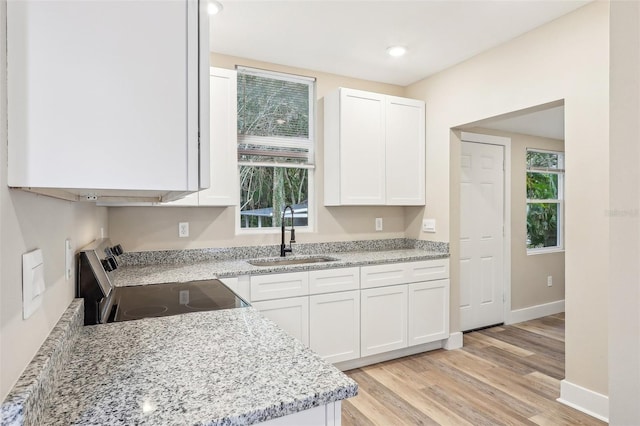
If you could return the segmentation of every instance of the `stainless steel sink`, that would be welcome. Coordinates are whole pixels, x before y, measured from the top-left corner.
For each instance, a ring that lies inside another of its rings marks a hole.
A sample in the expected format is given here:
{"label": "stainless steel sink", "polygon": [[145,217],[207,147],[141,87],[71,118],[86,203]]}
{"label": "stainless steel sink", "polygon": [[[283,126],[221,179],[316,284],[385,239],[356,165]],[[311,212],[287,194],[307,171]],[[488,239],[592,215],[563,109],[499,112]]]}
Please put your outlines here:
{"label": "stainless steel sink", "polygon": [[248,260],[247,262],[252,265],[260,267],[279,266],[296,265],[301,264],[320,263],[336,261],[339,259],[325,256],[312,256],[314,257],[296,258],[284,258],[262,259]]}

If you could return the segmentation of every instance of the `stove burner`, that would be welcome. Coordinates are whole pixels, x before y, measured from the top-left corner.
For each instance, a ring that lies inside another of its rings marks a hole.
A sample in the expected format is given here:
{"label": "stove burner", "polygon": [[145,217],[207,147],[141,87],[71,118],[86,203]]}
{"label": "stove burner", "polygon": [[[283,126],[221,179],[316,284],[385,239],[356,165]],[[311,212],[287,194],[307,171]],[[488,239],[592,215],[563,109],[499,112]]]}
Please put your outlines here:
{"label": "stove burner", "polygon": [[217,304],[211,300],[207,299],[198,299],[190,302],[185,305],[187,307],[196,310],[213,310],[217,308],[219,309],[220,308],[218,304]]}
{"label": "stove burner", "polygon": [[230,309],[248,305],[220,281],[215,279],[211,280],[194,281],[178,283],[154,284],[116,288],[114,305],[118,307],[111,321],[123,321],[139,319],[149,317],[156,317],[174,315],[213,310]]}
{"label": "stove burner", "polygon": [[143,307],[133,308],[125,311],[123,315],[130,318],[143,318],[148,317],[157,316],[167,311],[169,309],[165,306],[141,306]]}

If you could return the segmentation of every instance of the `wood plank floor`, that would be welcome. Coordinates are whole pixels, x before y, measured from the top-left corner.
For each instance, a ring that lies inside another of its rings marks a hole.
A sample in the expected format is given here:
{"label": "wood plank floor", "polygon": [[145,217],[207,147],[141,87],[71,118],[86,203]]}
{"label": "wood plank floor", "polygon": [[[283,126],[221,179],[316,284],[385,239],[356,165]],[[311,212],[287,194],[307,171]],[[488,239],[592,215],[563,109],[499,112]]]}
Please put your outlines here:
{"label": "wood plank floor", "polygon": [[559,396],[560,380],[564,378],[564,313],[513,325],[494,327],[464,335],[464,348],[452,351],[438,350],[382,363],[345,372],[359,383],[359,396],[343,401],[342,426],[359,425],[603,425],[606,424],[556,401]]}

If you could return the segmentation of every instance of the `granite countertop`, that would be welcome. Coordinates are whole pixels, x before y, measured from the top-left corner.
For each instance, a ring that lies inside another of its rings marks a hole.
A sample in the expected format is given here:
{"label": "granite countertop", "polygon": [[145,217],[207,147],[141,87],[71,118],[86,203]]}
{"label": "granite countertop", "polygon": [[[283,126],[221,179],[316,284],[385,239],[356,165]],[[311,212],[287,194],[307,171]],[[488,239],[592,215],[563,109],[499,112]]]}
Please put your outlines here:
{"label": "granite countertop", "polygon": [[[112,273],[111,277],[115,286],[141,285],[171,282],[180,282],[218,278],[232,277],[242,275],[254,275],[349,267],[434,259],[449,258],[448,252],[408,248],[391,250],[317,253],[337,260],[328,262],[288,265],[266,266],[255,266],[248,263],[247,259],[212,260],[186,261],[182,263],[158,263],[143,265],[132,265],[122,266]],[[286,257],[293,259],[309,257],[311,255],[295,255]]]}
{"label": "granite countertop", "polygon": [[67,362],[56,383],[52,398],[44,409],[43,419],[47,425],[87,424],[196,424],[219,425],[252,424],[354,396],[357,392],[357,384],[252,308],[238,308],[83,327]]}

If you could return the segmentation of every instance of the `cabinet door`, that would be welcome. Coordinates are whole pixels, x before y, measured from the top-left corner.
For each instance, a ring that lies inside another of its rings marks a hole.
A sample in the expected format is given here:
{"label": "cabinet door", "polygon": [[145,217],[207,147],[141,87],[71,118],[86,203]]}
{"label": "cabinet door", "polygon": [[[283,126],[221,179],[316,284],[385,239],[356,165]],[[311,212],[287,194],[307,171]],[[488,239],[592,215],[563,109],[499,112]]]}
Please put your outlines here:
{"label": "cabinet door", "polygon": [[340,91],[340,197],[342,205],[381,205],[385,203],[385,95],[343,88]]}
{"label": "cabinet door", "polygon": [[298,339],[307,346],[309,346],[309,296],[274,300],[272,300],[252,303],[252,306],[258,310],[266,317],[273,321],[293,337]]}
{"label": "cabinet door", "polygon": [[309,295],[308,276],[308,272],[295,272],[291,273],[275,274],[251,276],[251,300],[256,301],[283,298],[289,297],[304,296]]}
{"label": "cabinet door", "polygon": [[386,204],[391,205],[425,205],[425,102],[417,100],[388,96],[386,96]]}
{"label": "cabinet door", "polygon": [[237,74],[235,70],[221,69],[212,67],[210,71],[210,187],[199,192],[199,206],[231,206],[237,204],[239,193],[239,181],[237,161]]}
{"label": "cabinet door", "polygon": [[361,295],[361,356],[363,357],[407,347],[407,285],[398,285],[396,286],[384,287],[362,290]]}
{"label": "cabinet door", "polygon": [[344,268],[332,269],[309,271],[309,294],[318,294],[345,291],[359,289],[360,283],[360,267],[354,267],[352,268]]}
{"label": "cabinet door", "polygon": [[359,291],[350,291],[309,296],[310,326],[310,348],[328,362],[333,363],[360,358],[360,298]]}
{"label": "cabinet door", "polygon": [[409,305],[408,318],[408,346],[417,345],[447,338],[449,335],[449,279],[408,284],[408,301]]}
{"label": "cabinet door", "polygon": [[[199,105],[199,90],[209,82],[199,82],[198,59],[198,2],[194,0],[141,2],[96,0],[92,1],[13,1],[7,3],[7,31],[9,126],[9,159],[8,185],[19,187],[64,188],[80,194],[100,193],[109,195],[126,194],[125,190],[138,190],[150,194],[169,191],[195,191],[199,189],[199,167],[198,114],[205,104]],[[203,49],[208,57],[207,38],[200,40]],[[208,146],[208,133],[201,140],[202,146]]]}

